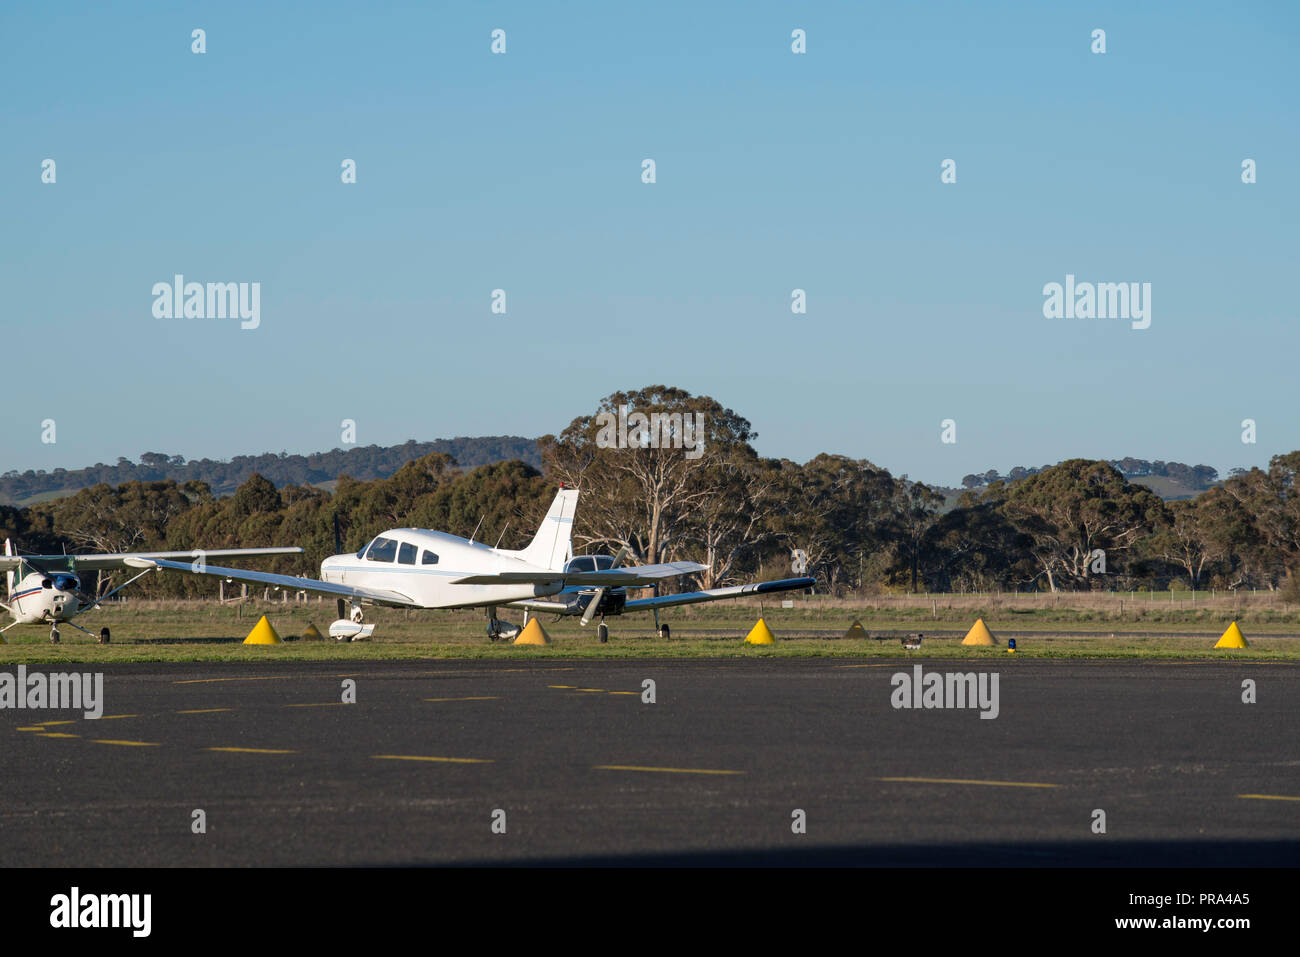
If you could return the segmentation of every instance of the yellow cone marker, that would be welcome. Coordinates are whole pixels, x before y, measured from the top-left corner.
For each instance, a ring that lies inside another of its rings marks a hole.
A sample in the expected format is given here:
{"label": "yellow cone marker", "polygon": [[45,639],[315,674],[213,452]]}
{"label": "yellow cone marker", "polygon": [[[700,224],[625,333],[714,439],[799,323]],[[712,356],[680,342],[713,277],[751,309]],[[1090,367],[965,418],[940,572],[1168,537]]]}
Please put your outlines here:
{"label": "yellow cone marker", "polygon": [[300,640],[309,641],[323,641],[324,637],[314,624],[310,623],[300,636]]}
{"label": "yellow cone marker", "polygon": [[1225,631],[1213,648],[1222,648],[1240,649],[1250,647],[1235,621],[1233,621]]}
{"label": "yellow cone marker", "polygon": [[985,624],[982,618],[978,618],[960,644],[970,646],[995,646],[997,641]]}
{"label": "yellow cone marker", "polygon": [[541,645],[549,645],[551,640],[536,618],[532,618],[512,644]]}
{"label": "yellow cone marker", "polygon": [[748,634],[745,640],[748,643],[758,645],[769,645],[775,643],[775,637],[767,625],[764,619],[760,618]]}
{"label": "yellow cone marker", "polygon": [[282,640],[268,621],[267,617],[263,615],[246,638],[243,643],[247,645],[275,645],[282,644]]}
{"label": "yellow cone marker", "polygon": [[855,619],[850,627],[843,637],[845,639],[865,639],[869,637],[868,633],[863,627],[859,620]]}

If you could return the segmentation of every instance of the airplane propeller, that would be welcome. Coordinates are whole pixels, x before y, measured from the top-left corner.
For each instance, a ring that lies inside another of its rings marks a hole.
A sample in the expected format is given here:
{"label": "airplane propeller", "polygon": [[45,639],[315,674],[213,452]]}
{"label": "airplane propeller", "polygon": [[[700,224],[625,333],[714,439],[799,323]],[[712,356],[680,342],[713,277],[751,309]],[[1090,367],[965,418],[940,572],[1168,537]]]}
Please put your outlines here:
{"label": "airplane propeller", "polygon": [[[582,626],[587,626],[595,614],[597,609],[607,590],[608,586],[601,586],[596,590],[584,611],[581,621]],[[615,556],[610,570],[617,569],[621,564],[630,550],[628,546],[624,545]]]}
{"label": "airplane propeller", "polygon": [[[26,556],[20,556],[25,564],[30,566],[44,577],[44,582],[52,586],[57,585],[63,590],[72,592],[81,608],[86,609],[98,607],[103,598],[97,598],[82,590],[79,577],[68,572],[52,572],[36,561]],[[69,577],[78,582],[78,587],[68,589],[66,580],[60,581]]]}

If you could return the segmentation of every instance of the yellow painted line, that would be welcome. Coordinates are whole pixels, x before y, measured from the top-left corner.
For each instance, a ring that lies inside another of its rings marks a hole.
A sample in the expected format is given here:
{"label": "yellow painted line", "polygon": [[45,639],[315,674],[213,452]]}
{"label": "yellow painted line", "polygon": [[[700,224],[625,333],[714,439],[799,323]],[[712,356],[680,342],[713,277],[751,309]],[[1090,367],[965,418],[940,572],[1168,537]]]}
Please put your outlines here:
{"label": "yellow painted line", "polygon": [[575,689],[577,686],[557,685],[548,685],[549,688],[556,689],[561,689],[568,690]]}
{"label": "yellow painted line", "polygon": [[110,720],[124,718],[129,718],[140,717],[136,714],[126,714],[122,715],[105,715],[96,720]]}
{"label": "yellow painted line", "polygon": [[673,773],[719,775],[741,775],[746,772],[733,770],[697,769],[662,767],[611,765],[601,765],[593,768],[597,770],[612,770]]}
{"label": "yellow painted line", "polygon": [[433,756],[405,755],[373,755],[372,759],[454,763],[495,763],[490,759],[477,759]]}
{"label": "yellow painted line", "polygon": [[595,688],[578,688],[574,690],[581,692],[593,692],[600,693],[605,691],[605,689]]}
{"label": "yellow painted line", "polygon": [[45,730],[45,725],[36,725],[34,726],[17,727],[15,730],[22,732],[39,732]]}
{"label": "yellow painted line", "polygon": [[278,680],[297,677],[312,677],[305,675],[283,675],[277,676],[237,677],[181,680],[171,682],[177,684],[208,683],[238,681],[255,681]]}
{"label": "yellow painted line", "polygon": [[1285,801],[1300,801],[1300,796],[1269,795],[1263,794],[1238,794],[1237,798],[1248,799],[1274,800]]}
{"label": "yellow painted line", "polygon": [[238,747],[210,747],[205,750],[223,752],[251,753],[262,754],[291,754],[296,752],[292,750],[270,749],[265,749]]}
{"label": "yellow painted line", "polygon": [[1057,788],[1062,785],[1050,783],[1016,782],[969,779],[948,779],[917,777],[882,777],[875,780],[889,782],[952,784],[1013,787],[1044,788]]}
{"label": "yellow painted line", "polygon": [[128,740],[100,739],[92,739],[96,743],[100,743],[123,746],[146,747],[159,746],[159,743]]}
{"label": "yellow painted line", "polygon": [[58,725],[72,724],[76,723],[75,719],[69,719],[67,720],[53,720],[40,723],[40,726],[46,727]]}
{"label": "yellow painted line", "polygon": [[227,708],[215,708],[212,709],[181,710],[174,713],[179,714],[201,714],[223,712],[228,712],[233,709]]}
{"label": "yellow painted line", "polygon": [[493,700],[499,700],[501,696],[480,696],[476,697],[455,697],[433,698],[424,699],[425,701],[430,702],[470,701]]}
{"label": "yellow painted line", "polygon": [[619,695],[640,695],[642,692],[634,691],[612,691],[608,694]]}
{"label": "yellow painted line", "polygon": [[41,737],[58,738],[76,738],[80,736],[78,735],[62,732],[47,732],[36,735]]}
{"label": "yellow painted line", "polygon": [[326,702],[324,703],[298,703],[285,705],[285,707],[304,708],[311,707],[337,706],[347,704],[344,702]]}

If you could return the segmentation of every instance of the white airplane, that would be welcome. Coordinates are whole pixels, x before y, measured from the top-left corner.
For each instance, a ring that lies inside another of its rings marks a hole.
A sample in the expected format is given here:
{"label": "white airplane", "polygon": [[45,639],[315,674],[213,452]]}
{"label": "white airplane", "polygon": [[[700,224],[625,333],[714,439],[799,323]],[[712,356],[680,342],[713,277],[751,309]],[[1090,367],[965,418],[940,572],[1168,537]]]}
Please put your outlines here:
{"label": "white airplane", "polygon": [[[0,643],[4,643],[3,632],[19,624],[49,624],[51,643],[59,643],[59,624],[67,624],[92,637],[97,637],[71,620],[75,617],[99,607],[101,603],[152,570],[154,566],[148,567],[105,595],[96,597],[83,592],[78,572],[130,568],[136,560],[188,558],[196,566],[210,558],[245,557],[302,553],[301,547],[148,552],[57,555],[16,555],[11,541],[6,539],[0,566],[7,574],[7,600],[0,605],[14,620],[0,630]],[[103,644],[112,638],[106,626],[97,638]]]}
{"label": "white airplane", "polygon": [[[623,568],[599,567],[596,555],[571,559],[571,534],[579,492],[562,486],[531,543],[522,550],[500,549],[442,532],[401,527],[383,532],[355,554],[333,555],[322,562],[320,580],[181,562],[158,556],[136,556],[127,560],[132,567],[171,569],[336,596],[339,617],[328,630],[338,641],[370,638],[375,625],[363,623],[363,605],[426,609],[487,608],[487,635],[493,640],[517,637],[522,627],[497,618],[497,607],[522,607],[526,624],[529,611],[574,614],[574,589],[595,586],[580,608],[585,625],[593,615],[600,614],[599,637],[607,641],[608,629],[603,619],[616,602],[610,595],[628,587],[653,585],[664,579],[705,570],[707,566],[692,562],[674,562]],[[815,581],[809,578],[647,599],[650,608],[730,597],[764,586],[808,587]],[[616,613],[638,607],[639,602],[623,602]],[[559,602],[538,601],[549,596],[561,596]]]}

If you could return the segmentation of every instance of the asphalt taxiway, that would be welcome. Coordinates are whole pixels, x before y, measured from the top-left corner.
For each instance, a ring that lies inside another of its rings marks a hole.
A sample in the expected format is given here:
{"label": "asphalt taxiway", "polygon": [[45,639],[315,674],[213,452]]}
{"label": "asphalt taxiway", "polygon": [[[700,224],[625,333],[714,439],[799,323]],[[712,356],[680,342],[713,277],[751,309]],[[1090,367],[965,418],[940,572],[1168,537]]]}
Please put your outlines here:
{"label": "asphalt taxiway", "polygon": [[[150,866],[528,864],[702,864],[1284,866],[1300,865],[1300,663],[1229,661],[1040,660],[982,656],[976,659],[537,660],[103,666],[105,715],[96,722],[66,711],[0,710],[0,866]],[[918,663],[927,671],[999,673],[999,716],[981,720],[978,710],[893,708],[891,676]],[[1257,702],[1242,703],[1244,679],[1255,681]],[[91,670],[89,665],[49,665],[29,671]],[[646,679],[654,681],[655,703],[643,701]],[[355,703],[342,702],[347,682],[355,682]]]}

